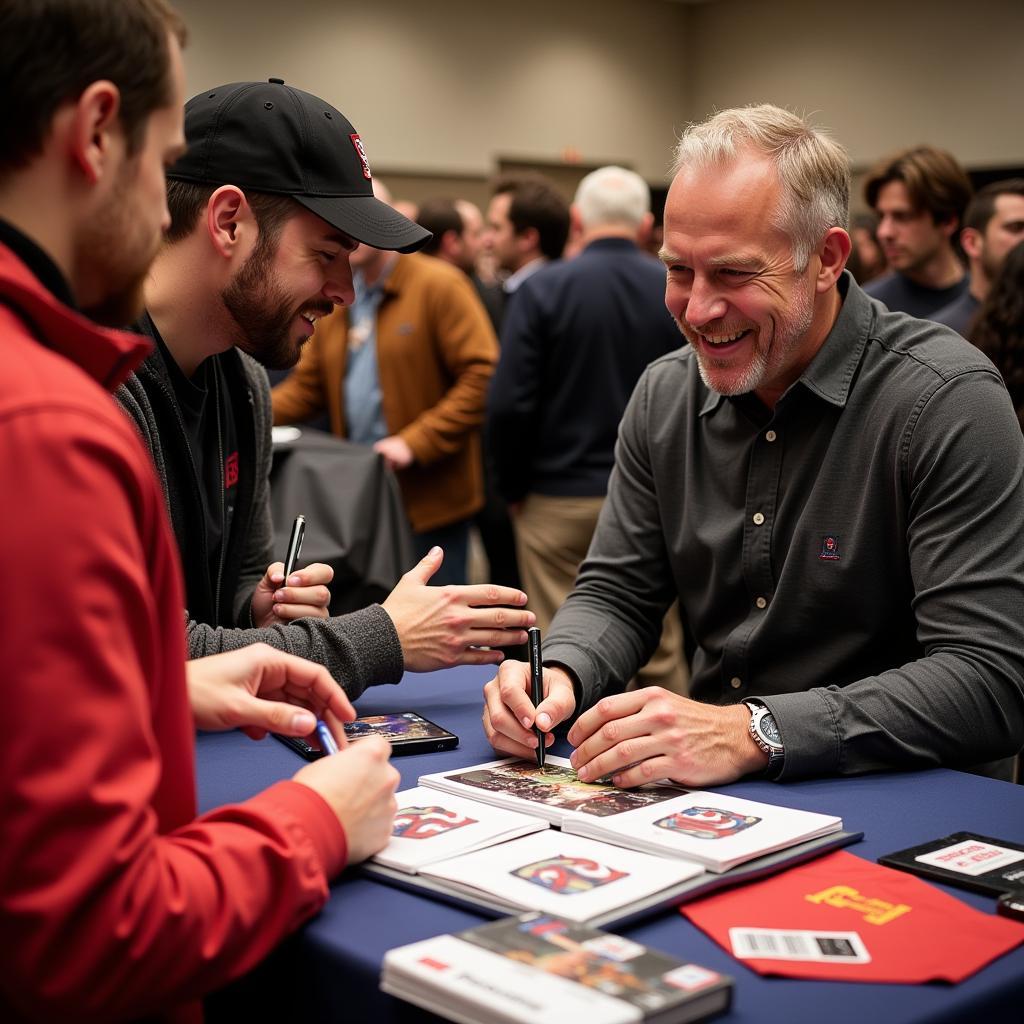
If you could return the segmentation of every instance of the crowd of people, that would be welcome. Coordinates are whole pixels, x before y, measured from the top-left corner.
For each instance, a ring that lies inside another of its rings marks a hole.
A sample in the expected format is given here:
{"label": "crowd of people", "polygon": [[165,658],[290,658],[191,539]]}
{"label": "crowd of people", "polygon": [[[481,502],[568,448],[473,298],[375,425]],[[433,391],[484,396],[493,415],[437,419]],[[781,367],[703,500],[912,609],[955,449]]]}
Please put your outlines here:
{"label": "crowd of people", "polygon": [[[0,484],[10,593],[0,634],[10,659],[0,752],[5,840],[0,856],[0,1006],[4,1019],[200,1019],[202,996],[245,972],[324,905],[333,876],[381,849],[391,835],[398,778],[383,739],[344,740],[363,689],[448,665],[501,664],[478,699],[493,748],[529,757],[564,726],[579,779],[719,785],[755,773],[777,780],[945,765],[1008,779],[1024,740],[1024,553],[1016,538],[1024,512],[1024,181],[1001,180],[976,191],[951,154],[923,145],[881,162],[864,188],[874,219],[849,226],[850,166],[844,149],[802,118],[769,104],[726,110],[688,128],[678,143],[657,258],[647,252],[653,219],[648,185],[621,166],[588,173],[570,203],[536,174],[497,180],[487,210],[442,197],[401,213],[374,174],[356,127],[330,102],[277,79],[210,86],[184,102],[184,21],[165,0],[8,0],[0,9],[0,83],[11,102],[0,133]],[[335,434],[372,447],[396,474],[420,556],[384,602],[341,617],[328,615],[331,569],[315,562],[286,575],[270,549],[270,426],[325,411]],[[195,729],[307,736],[322,719],[341,748],[246,801],[196,816]],[[527,664],[505,654],[538,622],[546,630],[543,700],[534,707]],[[467,542],[474,522],[485,541],[492,580],[467,584]],[[296,368],[271,391],[267,369]],[[854,234],[863,289],[849,272]]]}

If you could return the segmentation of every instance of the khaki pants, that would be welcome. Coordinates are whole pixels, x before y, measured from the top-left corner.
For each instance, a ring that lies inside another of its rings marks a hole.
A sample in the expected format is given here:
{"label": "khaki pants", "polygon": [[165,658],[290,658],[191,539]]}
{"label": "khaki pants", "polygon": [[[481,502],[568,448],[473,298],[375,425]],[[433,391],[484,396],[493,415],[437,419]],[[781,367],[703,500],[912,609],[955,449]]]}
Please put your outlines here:
{"label": "khaki pants", "polygon": [[[528,608],[536,614],[538,626],[546,633],[555,613],[572,590],[580,564],[587,554],[604,497],[559,497],[531,494],[526,497],[513,521],[519,565],[524,589],[529,597]],[[683,655],[682,631],[677,604],[673,604],[664,618],[660,644],[647,665],[641,668],[630,687],[658,685],[684,696],[688,693],[689,671]]]}

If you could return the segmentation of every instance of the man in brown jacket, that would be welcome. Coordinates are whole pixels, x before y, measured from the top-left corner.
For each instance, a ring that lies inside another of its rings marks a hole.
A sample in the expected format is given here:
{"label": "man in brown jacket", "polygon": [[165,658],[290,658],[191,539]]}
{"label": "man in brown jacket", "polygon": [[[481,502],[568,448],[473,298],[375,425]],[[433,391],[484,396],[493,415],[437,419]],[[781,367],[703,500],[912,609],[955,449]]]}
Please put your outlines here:
{"label": "man in brown jacket", "polygon": [[[485,310],[468,280],[455,268],[427,257],[394,253],[360,246],[351,256],[356,294],[355,302],[320,321],[293,374],[272,391],[274,423],[298,422],[327,409],[332,430],[341,437],[373,445],[396,472],[421,556],[437,544],[445,550],[444,562],[431,583],[465,583],[469,520],[483,503],[480,437],[488,385],[498,358],[497,342]],[[375,180],[375,195],[387,201],[387,194]]]}

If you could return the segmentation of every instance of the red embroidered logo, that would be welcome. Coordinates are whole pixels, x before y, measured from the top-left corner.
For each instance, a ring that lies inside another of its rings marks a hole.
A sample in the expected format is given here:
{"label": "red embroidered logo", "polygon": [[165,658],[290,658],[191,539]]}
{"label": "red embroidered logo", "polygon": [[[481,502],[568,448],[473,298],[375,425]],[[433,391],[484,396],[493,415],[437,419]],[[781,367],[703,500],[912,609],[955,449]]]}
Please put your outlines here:
{"label": "red embroidered logo", "polygon": [[827,535],[822,537],[821,548],[819,555],[819,560],[827,560],[836,561],[840,560],[839,543],[839,538],[835,535]]}
{"label": "red embroidered logo", "polygon": [[361,162],[363,175],[367,180],[371,180],[372,176],[365,149],[358,134],[354,133],[350,135],[350,139]]}
{"label": "red embroidered logo", "polygon": [[239,457],[237,452],[229,455],[225,461],[225,489],[229,489],[237,484],[239,479]]}

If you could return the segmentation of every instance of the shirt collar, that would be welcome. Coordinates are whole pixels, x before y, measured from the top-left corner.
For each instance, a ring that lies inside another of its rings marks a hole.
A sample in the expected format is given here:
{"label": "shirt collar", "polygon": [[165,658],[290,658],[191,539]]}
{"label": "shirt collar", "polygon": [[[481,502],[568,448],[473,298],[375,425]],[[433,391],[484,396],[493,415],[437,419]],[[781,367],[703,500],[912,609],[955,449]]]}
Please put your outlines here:
{"label": "shirt collar", "polygon": [[151,348],[149,340],[128,332],[101,327],[57,299],[10,249],[0,243],[0,300],[21,315],[30,333],[47,346],[75,363],[109,391],[115,390],[142,361]]}
{"label": "shirt collar", "polygon": [[843,303],[836,321],[821,347],[799,379],[799,383],[822,399],[840,408],[844,408],[866,343],[873,315],[869,298],[856,283],[849,271],[844,271],[837,285]]}
{"label": "shirt collar", "polygon": [[15,253],[49,292],[62,304],[72,309],[77,308],[69,285],[59,267],[44,250],[30,238],[8,221],[0,219],[0,241]]}
{"label": "shirt collar", "polygon": [[521,267],[507,278],[503,284],[504,291],[508,294],[512,294],[530,277],[544,266],[549,261],[544,257],[538,257]]}

